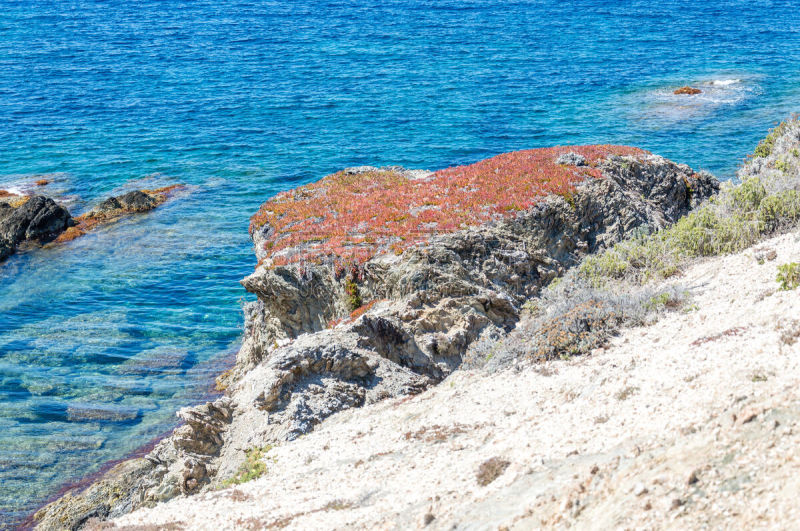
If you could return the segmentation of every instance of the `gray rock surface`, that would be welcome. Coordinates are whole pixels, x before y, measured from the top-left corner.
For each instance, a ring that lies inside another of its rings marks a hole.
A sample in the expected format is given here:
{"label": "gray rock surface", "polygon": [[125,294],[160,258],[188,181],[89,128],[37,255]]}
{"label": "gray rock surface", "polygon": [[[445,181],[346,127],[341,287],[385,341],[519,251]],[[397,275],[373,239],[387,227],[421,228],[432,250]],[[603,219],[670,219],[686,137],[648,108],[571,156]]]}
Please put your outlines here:
{"label": "gray rock surface", "polygon": [[90,214],[99,215],[115,215],[122,213],[146,212],[155,208],[160,204],[157,198],[154,194],[150,194],[137,190],[118,196],[111,197],[107,199],[94,208]]}
{"label": "gray rock surface", "polygon": [[[502,338],[518,321],[521,304],[587,254],[619,241],[635,229],[657,229],[675,221],[719,188],[716,179],[653,155],[610,159],[599,164],[604,177],[583,182],[572,197],[553,196],[507,220],[431,238],[427,244],[395,254],[379,255],[359,267],[343,272],[330,265],[305,264],[271,267],[266,263],[241,282],[258,300],[246,306],[245,337],[234,369],[219,379],[228,396],[198,407],[177,413],[186,423],[157,445],[151,453],[130,465],[136,472],[120,479],[108,475],[82,493],[71,493],[36,514],[41,529],[78,528],[98,502],[97,516],[103,518],[183,494],[211,490],[233,475],[245,458],[245,450],[296,438],[335,412],[394,397],[417,393],[457,370],[469,345],[477,339]],[[359,300],[370,304],[351,316],[351,290],[356,288]],[[258,251],[270,228],[252,234]]]}

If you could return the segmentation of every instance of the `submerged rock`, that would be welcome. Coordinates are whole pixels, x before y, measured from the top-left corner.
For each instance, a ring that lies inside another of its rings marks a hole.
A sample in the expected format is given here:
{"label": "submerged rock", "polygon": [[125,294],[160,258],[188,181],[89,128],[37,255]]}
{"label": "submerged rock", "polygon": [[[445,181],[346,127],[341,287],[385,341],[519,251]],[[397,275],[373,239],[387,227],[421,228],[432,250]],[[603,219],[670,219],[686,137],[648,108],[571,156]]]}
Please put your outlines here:
{"label": "submerged rock", "polygon": [[[124,477],[108,474],[83,493],[71,493],[36,513],[41,529],[60,528],[61,522],[80,522],[97,503],[96,516],[104,518],[177,496],[215,488],[238,470],[247,449],[295,439],[335,413],[393,397],[415,394],[457,370],[469,345],[480,338],[503,336],[518,320],[523,302],[586,255],[615,243],[637,229],[657,229],[673,222],[714,193],[720,184],[711,176],[634,148],[615,146],[577,146],[506,154],[471,165],[434,172],[413,172],[399,168],[352,168],[269,200],[252,220],[251,232],[260,264],[242,283],[258,300],[245,306],[246,334],[234,369],[219,379],[228,396],[178,413],[186,423],[177,429],[142,460],[134,461],[135,474]],[[115,501],[102,493],[122,492]]]}

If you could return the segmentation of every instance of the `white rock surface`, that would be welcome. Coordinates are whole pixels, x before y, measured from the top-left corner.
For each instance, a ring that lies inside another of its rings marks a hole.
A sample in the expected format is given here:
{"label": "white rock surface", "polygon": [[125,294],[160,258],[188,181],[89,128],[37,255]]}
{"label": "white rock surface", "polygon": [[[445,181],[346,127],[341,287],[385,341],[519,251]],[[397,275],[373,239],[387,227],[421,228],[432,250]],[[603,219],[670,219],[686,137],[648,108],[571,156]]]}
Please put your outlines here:
{"label": "white rock surface", "polygon": [[[458,371],[424,394],[337,413],[309,434],[267,452],[267,473],[259,479],[235,487],[191,497],[184,497],[116,519],[116,526],[149,525],[191,529],[404,529],[422,527],[434,529],[629,528],[793,528],[800,518],[800,291],[778,291],[777,264],[800,260],[800,238],[788,233],[739,254],[698,263],[672,282],[686,287],[693,297],[689,307],[667,315],[653,326],[627,330],[589,357],[547,363],[494,374]],[[476,477],[480,464],[496,456],[511,463],[496,480],[481,488]],[[777,258],[759,264],[754,255],[774,248]]]}

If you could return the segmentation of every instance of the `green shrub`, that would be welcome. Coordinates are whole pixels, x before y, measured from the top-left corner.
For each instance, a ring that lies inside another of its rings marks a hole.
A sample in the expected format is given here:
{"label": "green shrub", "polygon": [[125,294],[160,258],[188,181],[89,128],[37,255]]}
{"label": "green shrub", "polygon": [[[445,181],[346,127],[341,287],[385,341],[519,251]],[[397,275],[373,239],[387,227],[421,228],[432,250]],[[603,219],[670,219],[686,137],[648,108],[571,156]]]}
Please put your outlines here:
{"label": "green shrub", "polygon": [[766,157],[771,154],[776,140],[785,132],[788,124],[784,122],[771,130],[767,137],[762,140],[755,149],[753,156],[756,157]]}
{"label": "green shrub", "polygon": [[800,265],[796,261],[791,263],[783,264],[778,266],[778,274],[776,280],[780,285],[782,290],[793,290],[800,286]]}
{"label": "green shrub", "polygon": [[758,220],[762,230],[770,232],[778,229],[783,225],[790,224],[800,220],[800,192],[793,190],[787,190],[778,194],[767,197],[761,202],[758,213]]}
{"label": "green shrub", "polygon": [[599,287],[612,280],[626,279],[641,283],[666,278],[675,274],[691,259],[696,258],[738,252],[757,242],[765,235],[791,226],[800,221],[800,192],[790,189],[770,194],[760,178],[752,177],[738,185],[724,187],[720,194],[664,230],[645,236],[640,236],[621,242],[601,253],[586,258],[579,268],[579,274],[593,285]]}
{"label": "green shrub", "polygon": [[237,472],[233,477],[226,480],[222,483],[222,487],[227,487],[244,483],[258,478],[264,475],[267,471],[266,464],[262,461],[266,453],[273,448],[270,444],[260,448],[253,448],[246,451],[246,457],[244,463],[241,464]]}
{"label": "green shrub", "polygon": [[354,311],[361,307],[363,303],[357,283],[356,284],[355,274],[351,274],[345,282],[345,291],[347,295],[347,300],[350,310]]}

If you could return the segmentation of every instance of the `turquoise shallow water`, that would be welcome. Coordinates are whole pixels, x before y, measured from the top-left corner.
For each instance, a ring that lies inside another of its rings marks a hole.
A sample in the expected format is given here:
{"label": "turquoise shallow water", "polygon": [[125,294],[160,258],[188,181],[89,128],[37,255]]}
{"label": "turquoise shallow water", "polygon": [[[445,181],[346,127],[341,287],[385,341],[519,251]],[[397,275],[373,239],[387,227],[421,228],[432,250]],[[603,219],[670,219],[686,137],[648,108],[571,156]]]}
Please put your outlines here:
{"label": "turquoise shallow water", "polygon": [[[551,0],[503,2],[394,0],[350,2],[85,1],[0,0],[0,189],[30,185],[34,175],[49,174],[54,183],[47,188],[78,212],[117,191],[181,182],[189,190],[154,213],[126,220],[56,249],[19,254],[0,266],[0,521],[9,526],[65,483],[96,471],[105,461],[122,457],[175,424],[174,410],[207,397],[213,379],[236,349],[241,331],[240,301],[247,296],[237,283],[255,264],[247,236],[248,217],[268,196],[349,165],[390,164],[435,169],[516,149],[571,143],[622,143],[636,145],[728,178],[769,126],[798,109],[800,90],[800,12],[788,1],[661,2],[559,1]],[[671,90],[686,83],[700,86],[705,94],[692,98],[673,97]]]}

